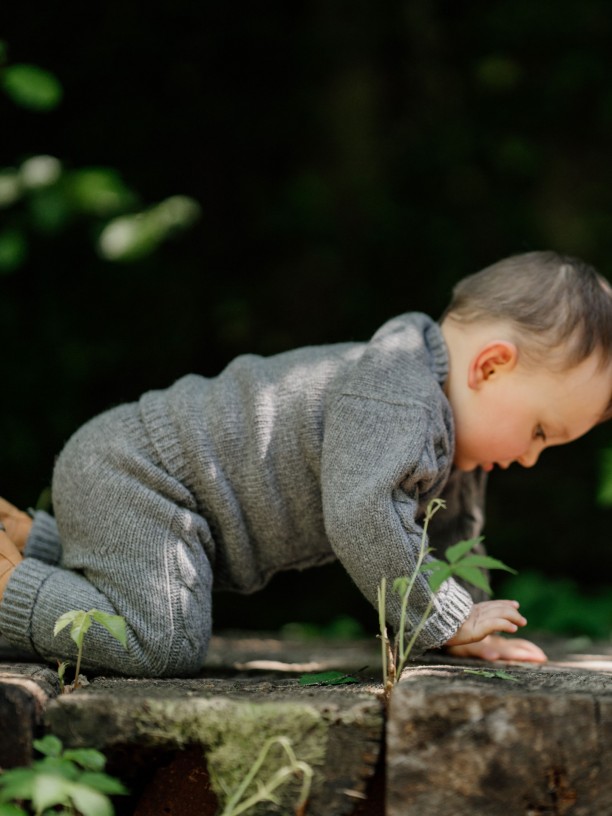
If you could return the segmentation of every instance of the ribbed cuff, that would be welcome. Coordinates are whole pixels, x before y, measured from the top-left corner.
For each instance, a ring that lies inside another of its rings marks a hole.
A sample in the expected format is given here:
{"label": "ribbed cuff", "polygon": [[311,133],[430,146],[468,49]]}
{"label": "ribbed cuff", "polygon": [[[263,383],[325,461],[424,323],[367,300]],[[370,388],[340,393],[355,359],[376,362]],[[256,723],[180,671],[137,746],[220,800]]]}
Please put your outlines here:
{"label": "ribbed cuff", "polygon": [[468,591],[462,587],[454,579],[450,579],[443,584],[437,594],[437,611],[432,614],[423,628],[415,643],[415,652],[421,653],[429,649],[438,648],[444,645],[453,636],[468,617],[473,606],[473,601]]}
{"label": "ribbed cuff", "polygon": [[25,548],[24,555],[34,558],[47,564],[58,564],[61,557],[62,550],[55,519],[44,511],[36,511],[33,516],[33,525]]}

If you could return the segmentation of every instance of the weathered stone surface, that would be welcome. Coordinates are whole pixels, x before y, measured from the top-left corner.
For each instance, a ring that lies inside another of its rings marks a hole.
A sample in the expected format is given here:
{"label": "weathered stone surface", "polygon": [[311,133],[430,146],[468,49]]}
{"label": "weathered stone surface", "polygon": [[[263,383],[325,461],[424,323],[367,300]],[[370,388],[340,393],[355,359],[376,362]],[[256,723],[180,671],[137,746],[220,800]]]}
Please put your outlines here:
{"label": "weathered stone surface", "polygon": [[[378,687],[365,683],[339,687],[300,686],[297,677],[289,679],[271,674],[263,679],[242,673],[232,678],[217,677],[170,680],[134,680],[115,678],[96,678],[84,690],[57,698],[46,710],[47,727],[68,745],[96,747],[112,753],[114,746],[134,745],[164,749],[201,747],[215,792],[223,799],[223,787],[234,789],[249,770],[267,740],[275,736],[289,737],[297,758],[311,766],[315,774],[308,814],[351,814],[363,796],[367,781],[373,775],[381,746],[383,729],[383,707],[377,695]],[[281,788],[279,809],[268,803],[252,813],[289,813],[298,793],[300,779]],[[260,781],[265,781],[286,762],[282,750],[276,745],[259,775]]]}
{"label": "weathered stone surface", "polygon": [[33,664],[18,664],[0,663],[0,768],[7,768],[27,764],[31,761],[33,751],[32,742],[41,726],[43,713],[48,701],[58,694],[59,686],[56,673],[44,666]]}
{"label": "weathered stone surface", "polygon": [[504,667],[519,683],[467,673],[458,665],[416,667],[408,670],[392,696],[387,725],[387,816],[532,816],[547,814],[554,816],[610,816],[612,812],[612,774],[608,771],[612,760],[612,659],[600,654],[596,659],[585,656],[573,658],[542,668]]}

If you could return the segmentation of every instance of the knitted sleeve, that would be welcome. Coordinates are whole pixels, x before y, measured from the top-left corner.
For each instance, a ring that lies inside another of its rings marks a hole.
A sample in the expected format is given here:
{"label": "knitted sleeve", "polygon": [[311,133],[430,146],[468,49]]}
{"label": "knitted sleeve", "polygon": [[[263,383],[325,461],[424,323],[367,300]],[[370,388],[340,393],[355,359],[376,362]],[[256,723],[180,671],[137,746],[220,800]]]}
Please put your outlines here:
{"label": "knitted sleeve", "polygon": [[[389,588],[396,578],[413,574],[423,531],[416,519],[419,508],[436,495],[440,485],[439,441],[432,432],[432,423],[426,408],[343,394],[337,397],[327,420],[323,446],[321,482],[326,533],[337,556],[367,599],[376,607],[377,592],[382,576],[386,576]],[[435,596],[434,608],[415,645],[421,650],[440,646],[450,639],[467,617],[472,606],[470,594],[451,578],[444,583]],[[410,599],[409,619],[412,626],[418,623],[431,596],[425,576],[419,574]],[[387,591],[387,622],[397,630],[400,616],[399,595]]]}
{"label": "knitted sleeve", "polygon": [[24,553],[26,556],[35,558],[45,563],[53,565],[58,564],[60,560],[62,550],[55,519],[44,511],[36,511],[33,516],[33,522]]}

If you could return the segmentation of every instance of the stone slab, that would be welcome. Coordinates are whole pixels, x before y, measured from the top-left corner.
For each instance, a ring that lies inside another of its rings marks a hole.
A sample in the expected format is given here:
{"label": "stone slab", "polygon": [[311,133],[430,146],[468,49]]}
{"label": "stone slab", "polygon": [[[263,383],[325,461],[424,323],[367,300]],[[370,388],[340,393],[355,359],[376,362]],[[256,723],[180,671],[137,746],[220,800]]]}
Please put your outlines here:
{"label": "stone slab", "polygon": [[[217,795],[224,800],[223,785],[233,790],[248,771],[268,739],[277,736],[288,737],[298,759],[307,763],[315,773],[307,814],[353,814],[367,795],[367,786],[375,773],[383,742],[384,712],[378,678],[366,678],[355,684],[338,686],[302,686],[298,680],[301,674],[333,667],[345,672],[363,668],[364,662],[377,653],[375,640],[372,653],[364,655],[357,645],[285,643],[283,648],[268,638],[219,639],[211,651],[209,668],[198,678],[153,680],[96,677],[82,690],[58,698],[46,708],[46,728],[61,738],[66,746],[89,746],[103,750],[112,760],[113,754],[135,748],[163,752],[181,749],[193,756],[194,748],[200,748],[203,764],[192,763],[193,778],[201,777],[205,766]],[[297,778],[281,789],[278,807],[268,803],[249,812],[255,814],[292,813],[301,780]],[[259,776],[260,782],[270,778],[285,762],[283,750],[275,744]],[[170,763],[170,770],[179,765],[186,759],[175,754]],[[137,813],[150,813],[141,800]],[[159,784],[155,791],[149,790],[147,796],[160,796]]]}
{"label": "stone slab", "polygon": [[59,694],[57,674],[47,667],[35,664],[0,663],[0,769],[29,764],[33,754],[32,741],[40,734],[44,711],[49,701]]}
{"label": "stone slab", "polygon": [[[610,816],[612,809],[612,657],[606,647],[603,654],[564,655],[564,659],[541,668],[507,665],[502,668],[518,682],[469,673],[457,662],[408,668],[391,698],[387,726],[386,769],[387,775],[386,804],[388,816],[542,816]],[[471,664],[470,670],[495,670],[495,666]]]}

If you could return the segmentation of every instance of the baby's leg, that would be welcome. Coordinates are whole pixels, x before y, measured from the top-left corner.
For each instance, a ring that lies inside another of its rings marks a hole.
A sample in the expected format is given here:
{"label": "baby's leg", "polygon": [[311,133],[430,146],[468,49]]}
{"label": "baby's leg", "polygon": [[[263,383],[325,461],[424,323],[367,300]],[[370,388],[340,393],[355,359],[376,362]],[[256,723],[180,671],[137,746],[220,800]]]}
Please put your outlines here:
{"label": "baby's leg", "polygon": [[86,635],[83,666],[136,675],[177,675],[197,672],[204,659],[210,635],[212,572],[205,548],[212,552],[212,542],[206,521],[196,513],[191,493],[161,468],[143,430],[136,406],[123,406],[87,424],[68,444],[57,462],[53,485],[54,507],[63,550],[59,567],[26,557],[13,574],[0,607],[0,630],[15,643],[27,636],[35,649],[45,657],[74,657],[74,647],[66,629],[56,638],[52,637],[55,620],[68,609],[96,609],[126,617],[128,633],[127,651],[96,623]]}

